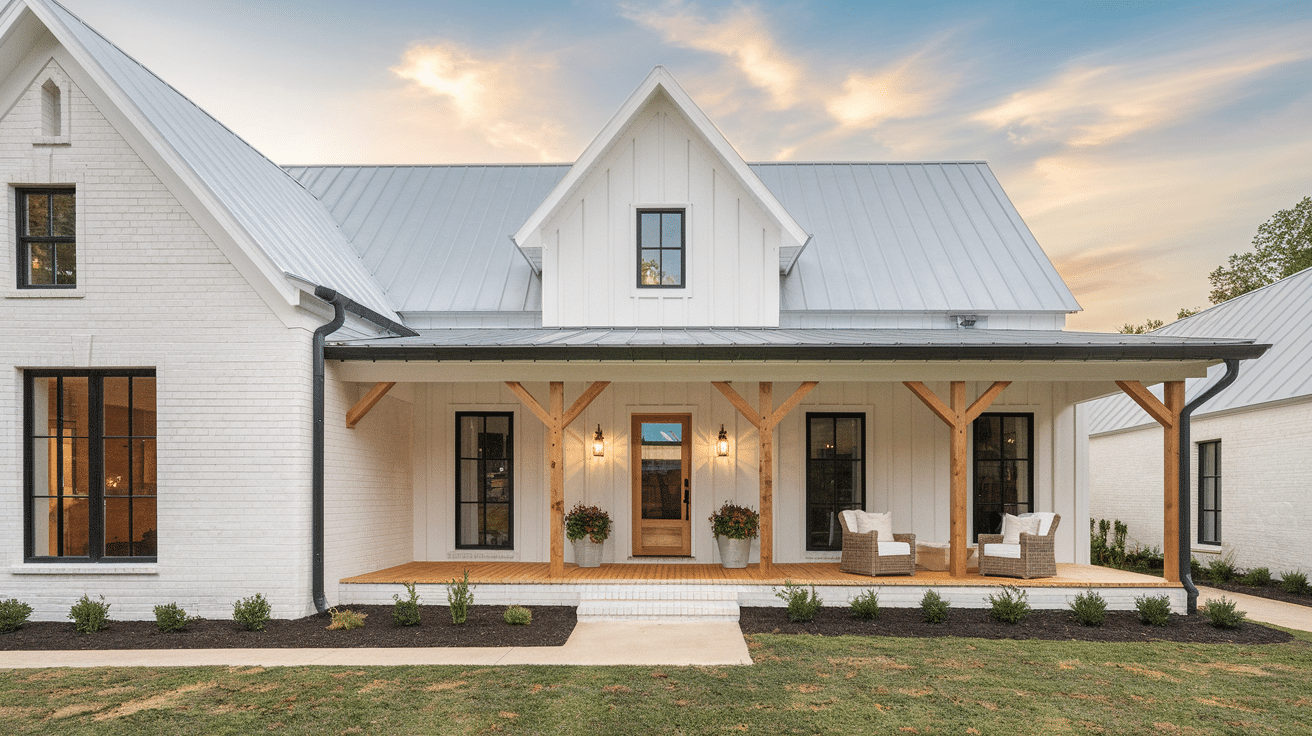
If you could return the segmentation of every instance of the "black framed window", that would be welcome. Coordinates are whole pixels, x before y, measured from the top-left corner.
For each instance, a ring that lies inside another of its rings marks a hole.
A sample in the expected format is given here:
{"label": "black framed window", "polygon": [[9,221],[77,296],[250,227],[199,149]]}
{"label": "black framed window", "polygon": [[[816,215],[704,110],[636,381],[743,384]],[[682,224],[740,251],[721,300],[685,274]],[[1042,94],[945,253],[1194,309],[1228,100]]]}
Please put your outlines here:
{"label": "black framed window", "polygon": [[865,508],[865,415],[860,413],[807,413],[806,510],[806,550],[841,550],[842,536],[837,514],[844,510]]}
{"label": "black framed window", "polygon": [[1000,534],[1004,514],[1017,515],[1033,511],[1033,414],[986,413],[977,418],[973,424],[973,470],[974,486],[972,542],[976,541],[979,534]]}
{"label": "black framed window", "polygon": [[1221,512],[1222,508],[1221,499],[1222,490],[1221,481],[1221,440],[1198,443],[1199,510],[1198,529],[1198,539],[1200,543],[1218,545],[1222,543]]}
{"label": "black framed window", "polygon": [[19,288],[74,288],[77,283],[77,263],[75,223],[75,194],[73,189],[38,189],[24,188],[16,190],[17,214],[17,281]]}
{"label": "black framed window", "polygon": [[96,561],[128,558],[153,561],[157,552],[156,380],[154,370],[35,370],[25,372],[25,557],[33,561]]}
{"label": "black framed window", "polygon": [[686,241],[685,214],[684,209],[663,209],[659,210],[637,210],[637,239],[638,261],[637,285],[642,288],[682,288],[685,284]]}
{"label": "black framed window", "polygon": [[508,412],[457,412],[456,418],[456,548],[513,549],[513,414]]}

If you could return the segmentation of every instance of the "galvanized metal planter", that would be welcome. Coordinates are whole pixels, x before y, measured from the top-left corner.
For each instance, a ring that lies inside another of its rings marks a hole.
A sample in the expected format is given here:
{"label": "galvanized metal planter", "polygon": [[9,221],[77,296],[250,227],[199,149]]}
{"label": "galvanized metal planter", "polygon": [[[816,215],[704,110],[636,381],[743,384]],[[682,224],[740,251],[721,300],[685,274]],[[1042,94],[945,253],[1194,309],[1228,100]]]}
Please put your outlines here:
{"label": "galvanized metal planter", "polygon": [[746,568],[750,555],[752,539],[733,539],[722,536],[716,537],[722,566],[726,568],[737,569]]}
{"label": "galvanized metal planter", "polygon": [[584,568],[595,568],[600,566],[602,558],[604,543],[596,543],[585,537],[581,539],[572,541],[574,552],[575,561],[578,566]]}

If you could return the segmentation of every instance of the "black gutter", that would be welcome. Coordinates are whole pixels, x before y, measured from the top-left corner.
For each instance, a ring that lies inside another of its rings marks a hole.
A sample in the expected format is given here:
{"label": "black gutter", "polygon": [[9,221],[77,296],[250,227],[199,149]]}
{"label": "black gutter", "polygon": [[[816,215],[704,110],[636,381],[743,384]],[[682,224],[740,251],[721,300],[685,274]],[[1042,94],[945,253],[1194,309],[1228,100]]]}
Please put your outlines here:
{"label": "black gutter", "polygon": [[335,310],[333,320],[315,330],[313,334],[313,382],[312,485],[312,594],[316,610],[321,613],[328,609],[325,593],[324,579],[325,529],[325,472],[325,345],[326,337],[340,328],[345,320],[346,307],[350,300],[333,290],[317,286],[314,293],[316,297],[331,304]]}
{"label": "black gutter", "polygon": [[1191,518],[1192,471],[1191,456],[1190,416],[1197,408],[1233,383],[1237,379],[1239,371],[1239,359],[1226,359],[1226,372],[1220,381],[1185,406],[1180,414],[1179,445],[1178,527],[1180,531],[1178,543],[1178,555],[1179,577],[1187,592],[1187,614],[1197,613],[1197,601],[1199,593],[1192,579],[1191,568],[1192,551]]}
{"label": "black gutter", "polygon": [[327,359],[349,361],[648,361],[675,362],[732,361],[1042,361],[1195,360],[1242,360],[1260,357],[1271,345],[1246,343],[1137,345],[825,345],[451,345],[337,345],[326,347]]}

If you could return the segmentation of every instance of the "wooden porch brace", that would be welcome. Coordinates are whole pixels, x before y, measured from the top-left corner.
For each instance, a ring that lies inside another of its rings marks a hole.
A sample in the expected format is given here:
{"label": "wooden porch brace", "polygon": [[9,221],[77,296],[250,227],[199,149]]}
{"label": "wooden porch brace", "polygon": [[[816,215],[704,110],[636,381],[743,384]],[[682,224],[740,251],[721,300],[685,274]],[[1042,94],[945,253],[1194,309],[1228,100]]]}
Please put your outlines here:
{"label": "wooden porch brace", "polygon": [[950,385],[950,406],[944,403],[922,382],[904,382],[905,386],[915,394],[932,412],[948,425],[951,431],[950,460],[951,465],[950,488],[950,549],[949,572],[952,578],[965,578],[968,555],[967,544],[968,489],[967,484],[969,451],[968,442],[968,430],[971,423],[992,404],[995,399],[1011,383],[1007,381],[996,381],[967,408],[965,402],[965,382],[953,381]]}
{"label": "wooden porch brace", "polygon": [[395,386],[395,382],[379,382],[346,413],[346,427],[353,429],[360,420]]}
{"label": "wooden porch brace", "polygon": [[773,563],[773,520],[772,516],[773,492],[772,466],[773,462],[773,431],[783,418],[797,406],[808,393],[819,384],[815,381],[809,381],[801,384],[777,410],[773,406],[772,382],[762,382],[758,383],[759,397],[759,411],[755,409],[726,382],[712,382],[713,386],[722,393],[739,412],[758,429],[760,448],[759,452],[760,512],[760,571],[768,574]]}
{"label": "wooden porch brace", "polygon": [[564,512],[563,507],[564,471],[563,431],[609,385],[609,381],[593,382],[566,411],[564,407],[564,383],[557,381],[550,382],[549,411],[543,408],[519,382],[507,381],[506,385],[515,393],[530,411],[542,421],[547,429],[547,446],[550,465],[550,559],[549,576],[560,577],[564,575]]}
{"label": "wooden porch brace", "polygon": [[1116,381],[1116,385],[1163,427],[1164,483],[1164,515],[1163,538],[1164,578],[1170,582],[1180,582],[1180,522],[1179,518],[1180,470],[1180,416],[1185,405],[1185,381],[1168,381],[1164,383],[1164,402],[1157,399],[1139,381]]}

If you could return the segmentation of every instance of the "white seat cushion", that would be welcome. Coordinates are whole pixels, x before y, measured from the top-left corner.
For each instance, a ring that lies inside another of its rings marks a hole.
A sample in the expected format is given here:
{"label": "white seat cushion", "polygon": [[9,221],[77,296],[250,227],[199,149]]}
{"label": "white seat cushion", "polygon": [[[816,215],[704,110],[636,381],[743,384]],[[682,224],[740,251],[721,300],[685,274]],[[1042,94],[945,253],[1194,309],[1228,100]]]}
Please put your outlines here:
{"label": "white seat cushion", "polygon": [[991,557],[1020,559],[1020,545],[1017,543],[1014,544],[1002,543],[983,544],[983,555]]}
{"label": "white seat cushion", "polygon": [[1022,519],[1031,517],[1040,519],[1040,525],[1037,534],[1040,536],[1046,536],[1049,532],[1053,520],[1057,514],[1050,512],[1035,512],[1018,515]]}
{"label": "white seat cushion", "polygon": [[886,541],[880,541],[877,543],[879,556],[905,556],[911,554],[910,544],[906,542]]}
{"label": "white seat cushion", "polygon": [[1005,513],[1002,526],[1003,544],[1018,544],[1020,535],[1024,534],[1037,535],[1041,520],[1034,516],[1019,517]]}

